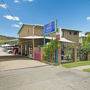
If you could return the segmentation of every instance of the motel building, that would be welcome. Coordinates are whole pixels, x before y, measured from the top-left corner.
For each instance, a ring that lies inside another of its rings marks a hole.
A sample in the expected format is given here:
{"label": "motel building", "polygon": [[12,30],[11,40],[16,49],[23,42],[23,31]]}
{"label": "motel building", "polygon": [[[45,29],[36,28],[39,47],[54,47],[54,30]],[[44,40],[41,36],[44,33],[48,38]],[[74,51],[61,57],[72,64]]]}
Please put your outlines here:
{"label": "motel building", "polygon": [[[18,33],[19,35],[19,52],[22,56],[26,56],[32,59],[41,61],[45,59],[43,58],[44,46],[44,37],[43,30],[44,26],[40,25],[33,25],[23,24],[21,28]],[[56,39],[57,34],[58,35],[60,36],[60,41],[59,39],[61,46],[61,53],[58,53],[58,60],[59,58],[58,62],[62,63],[60,62],[64,60],[61,59],[65,59],[61,57],[64,55],[65,56],[67,52],[66,48],[67,50],[67,48],[72,51],[71,54],[72,52],[72,56],[71,60],[73,61],[77,61],[77,51],[76,47],[78,46],[79,40],[79,32],[81,31],[75,30],[65,29],[59,28],[59,33],[52,33],[50,34],[45,36],[45,44],[48,44],[49,43],[51,39]]]}

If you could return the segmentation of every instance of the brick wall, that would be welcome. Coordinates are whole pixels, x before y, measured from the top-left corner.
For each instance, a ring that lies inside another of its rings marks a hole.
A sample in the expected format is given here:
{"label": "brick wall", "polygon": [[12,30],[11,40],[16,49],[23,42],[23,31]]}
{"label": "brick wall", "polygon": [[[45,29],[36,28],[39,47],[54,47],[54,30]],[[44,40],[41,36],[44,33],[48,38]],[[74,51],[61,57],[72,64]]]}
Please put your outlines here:
{"label": "brick wall", "polygon": [[[21,31],[20,30],[19,37],[34,36],[33,35],[33,26],[31,25],[24,25],[24,26]],[[34,29],[34,35],[37,36],[43,36],[43,26],[35,26]],[[50,34],[45,36],[55,37],[57,35],[54,33],[52,33]]]}
{"label": "brick wall", "polygon": [[[78,45],[79,41],[79,32],[77,31],[66,29],[62,29],[63,35],[63,37],[74,42],[75,42],[75,44],[67,43],[66,42],[67,46],[68,48],[70,45],[70,47],[74,45],[74,46]],[[33,25],[24,25],[24,26],[21,31],[20,30],[19,37],[33,36]],[[34,29],[34,35],[37,36],[43,36],[43,26],[35,26]],[[48,35],[45,36],[56,37],[56,33],[52,33]],[[77,33],[75,36],[74,33]]]}
{"label": "brick wall", "polygon": [[[72,30],[68,31],[70,30],[64,30],[63,28],[62,33],[63,31],[63,37],[71,41],[75,42],[75,44],[72,44],[73,45],[78,45],[79,41],[79,32],[77,31],[70,31]],[[66,45],[70,46],[71,44],[67,43],[69,44]],[[76,34],[75,35],[75,33],[76,33]]]}
{"label": "brick wall", "polygon": [[25,25],[24,26],[20,32],[19,35],[19,37],[32,36],[33,34],[33,26]]}

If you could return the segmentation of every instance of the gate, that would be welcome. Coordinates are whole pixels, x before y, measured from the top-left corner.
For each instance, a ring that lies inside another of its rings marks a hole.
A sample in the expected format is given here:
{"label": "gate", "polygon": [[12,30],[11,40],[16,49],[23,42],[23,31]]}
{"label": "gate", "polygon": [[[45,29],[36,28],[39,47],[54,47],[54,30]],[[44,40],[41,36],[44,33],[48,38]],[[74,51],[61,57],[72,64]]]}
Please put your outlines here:
{"label": "gate", "polygon": [[34,55],[34,59],[40,61],[41,61],[41,53],[39,52],[35,52]]}
{"label": "gate", "polygon": [[35,47],[34,50],[34,60],[42,61],[41,60],[41,48],[37,47]]}

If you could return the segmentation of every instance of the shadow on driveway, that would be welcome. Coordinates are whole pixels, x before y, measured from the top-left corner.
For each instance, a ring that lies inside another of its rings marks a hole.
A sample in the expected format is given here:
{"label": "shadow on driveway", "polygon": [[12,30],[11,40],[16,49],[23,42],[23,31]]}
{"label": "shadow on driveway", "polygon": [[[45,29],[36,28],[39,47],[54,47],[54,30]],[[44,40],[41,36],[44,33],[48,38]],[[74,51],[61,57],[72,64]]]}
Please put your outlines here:
{"label": "shadow on driveway", "polygon": [[14,56],[0,56],[0,62],[4,61],[2,62],[7,61],[20,60],[30,60],[30,59],[26,57],[13,55]]}
{"label": "shadow on driveway", "polygon": [[34,60],[32,60],[26,57],[14,55],[8,55],[10,56],[6,55],[7,56],[3,55],[5,56],[0,56],[0,71],[7,70],[11,70],[20,69],[27,68],[31,68],[34,67],[32,68],[36,67],[40,67],[48,65],[47,64]]}

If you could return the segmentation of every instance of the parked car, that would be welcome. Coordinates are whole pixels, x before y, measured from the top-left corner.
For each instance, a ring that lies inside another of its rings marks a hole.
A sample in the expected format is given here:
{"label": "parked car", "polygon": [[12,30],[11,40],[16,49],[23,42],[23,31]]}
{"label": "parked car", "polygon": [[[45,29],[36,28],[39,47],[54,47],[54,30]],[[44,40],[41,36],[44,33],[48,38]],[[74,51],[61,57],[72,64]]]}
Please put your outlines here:
{"label": "parked car", "polygon": [[13,50],[7,50],[7,53],[12,54],[13,52]]}
{"label": "parked car", "polygon": [[18,52],[18,47],[8,47],[7,49],[7,53],[12,54],[17,54]]}
{"label": "parked car", "polygon": [[18,48],[14,48],[13,52],[14,54],[18,54]]}

